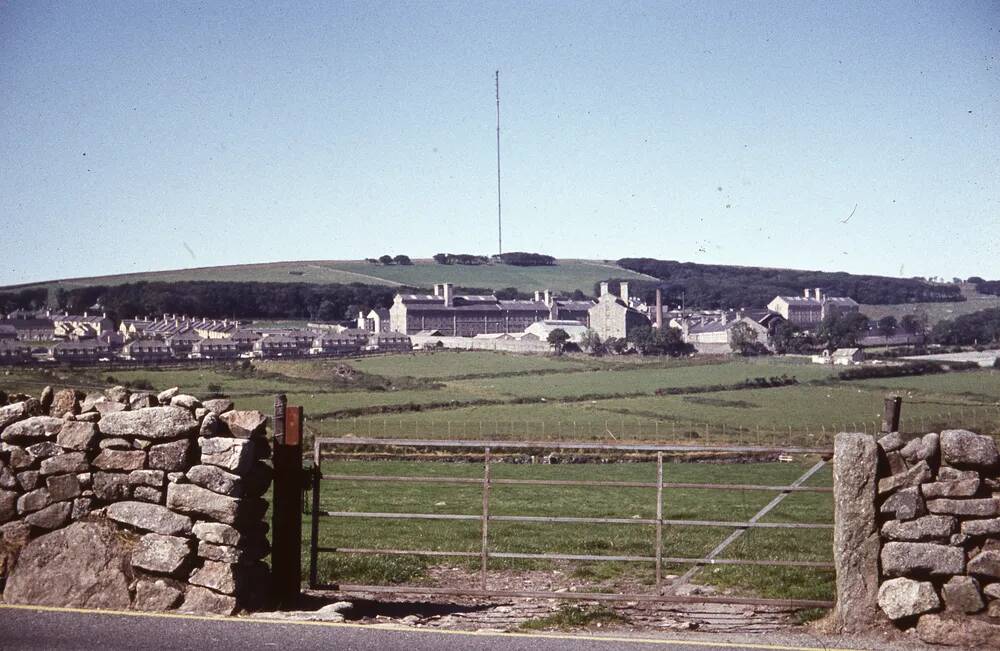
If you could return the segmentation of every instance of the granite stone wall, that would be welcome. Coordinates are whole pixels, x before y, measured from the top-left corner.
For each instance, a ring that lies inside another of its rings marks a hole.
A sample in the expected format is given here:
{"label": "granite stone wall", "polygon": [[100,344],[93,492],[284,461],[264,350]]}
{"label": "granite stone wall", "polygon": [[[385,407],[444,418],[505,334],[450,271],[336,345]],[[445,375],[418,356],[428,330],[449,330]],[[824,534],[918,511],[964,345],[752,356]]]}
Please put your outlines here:
{"label": "granite stone wall", "polygon": [[262,561],[268,554],[265,495],[271,480],[265,415],[257,411],[238,411],[228,398],[202,401],[175,388],[157,394],[116,387],[101,393],[46,389],[36,398],[22,396],[0,408],[0,585],[4,602],[13,603],[167,610],[228,614],[260,604],[269,589],[269,568]]}
{"label": "granite stone wall", "polygon": [[838,434],[835,451],[835,467],[836,540],[848,543],[835,545],[838,580],[838,616],[845,630],[856,631],[888,621],[900,629],[912,629],[924,642],[973,646],[1000,641],[1000,458],[996,439],[964,430],[947,430],[912,439],[893,432],[878,439],[862,434]]}

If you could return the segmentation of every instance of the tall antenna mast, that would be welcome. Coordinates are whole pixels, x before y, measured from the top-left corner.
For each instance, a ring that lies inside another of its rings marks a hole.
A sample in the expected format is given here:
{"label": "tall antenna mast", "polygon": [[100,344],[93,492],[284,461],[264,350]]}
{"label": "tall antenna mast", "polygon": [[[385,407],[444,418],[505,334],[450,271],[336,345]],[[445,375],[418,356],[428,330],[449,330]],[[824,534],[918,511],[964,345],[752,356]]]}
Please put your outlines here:
{"label": "tall antenna mast", "polygon": [[496,70],[495,76],[496,84],[497,130],[496,128],[497,140],[497,193],[498,215],[498,254],[503,254],[502,241],[501,197],[500,153],[500,108],[499,85],[499,70]]}

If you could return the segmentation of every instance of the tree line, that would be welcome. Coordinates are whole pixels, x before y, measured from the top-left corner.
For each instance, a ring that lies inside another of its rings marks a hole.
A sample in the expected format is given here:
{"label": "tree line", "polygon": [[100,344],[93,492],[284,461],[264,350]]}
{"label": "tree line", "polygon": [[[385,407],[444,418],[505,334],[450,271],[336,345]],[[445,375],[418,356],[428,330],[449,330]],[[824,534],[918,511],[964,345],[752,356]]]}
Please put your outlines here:
{"label": "tree line", "polygon": [[849,297],[860,303],[875,304],[893,304],[917,302],[965,301],[958,286],[933,284],[920,279],[907,279],[833,272],[810,271],[686,263],[648,258],[624,258],[616,261],[621,268],[655,277],[660,281],[629,281],[631,292],[651,302],[658,287],[663,290],[665,302],[669,305],[680,305],[692,308],[713,309],[737,307],[764,306],[777,295],[800,295],[804,288],[821,288],[830,295]]}

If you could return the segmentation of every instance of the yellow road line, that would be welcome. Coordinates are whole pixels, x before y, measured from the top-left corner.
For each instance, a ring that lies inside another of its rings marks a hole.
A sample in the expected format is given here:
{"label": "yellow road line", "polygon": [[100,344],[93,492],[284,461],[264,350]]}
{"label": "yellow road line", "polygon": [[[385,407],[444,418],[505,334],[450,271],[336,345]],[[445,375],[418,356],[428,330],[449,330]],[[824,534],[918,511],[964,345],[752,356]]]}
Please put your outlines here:
{"label": "yellow road line", "polygon": [[62,613],[189,620],[218,622],[291,625],[390,631],[424,634],[436,634],[481,637],[507,637],[514,638],[580,640],[604,642],[623,642],[669,646],[687,645],[727,649],[755,649],[773,651],[860,651],[844,647],[809,647],[716,641],[615,636],[519,633],[476,631],[466,631],[413,627],[390,624],[361,624],[337,622],[263,618],[259,617],[230,617],[193,614],[111,610],[8,604],[0,604],[0,610],[4,609]]}

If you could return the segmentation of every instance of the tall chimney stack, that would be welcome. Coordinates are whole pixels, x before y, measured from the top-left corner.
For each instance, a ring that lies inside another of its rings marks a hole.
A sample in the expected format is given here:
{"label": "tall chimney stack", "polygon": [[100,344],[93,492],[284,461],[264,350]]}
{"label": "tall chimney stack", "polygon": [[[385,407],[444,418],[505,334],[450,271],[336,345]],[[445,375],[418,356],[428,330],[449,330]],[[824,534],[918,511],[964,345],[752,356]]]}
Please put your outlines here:
{"label": "tall chimney stack", "polygon": [[542,300],[542,293],[539,289],[534,292],[534,301],[537,302],[541,302]]}
{"label": "tall chimney stack", "polygon": [[545,305],[551,307],[553,302],[552,297],[551,290],[547,289],[543,293],[543,297]]}
{"label": "tall chimney stack", "polygon": [[609,291],[609,283],[606,281],[602,281],[600,284],[600,296],[608,295]]}
{"label": "tall chimney stack", "polygon": [[434,287],[434,295],[436,296],[440,296],[442,295],[441,290],[441,285],[439,284],[435,284]]}
{"label": "tall chimney stack", "polygon": [[622,281],[620,284],[620,297],[623,302],[627,305],[629,304],[629,287],[628,282]]}
{"label": "tall chimney stack", "polygon": [[807,288],[806,287],[803,294],[804,298],[808,299],[811,298],[811,290]]}
{"label": "tall chimney stack", "polygon": [[442,286],[442,292],[444,300],[445,307],[453,307],[453,283],[444,283]]}
{"label": "tall chimney stack", "polygon": [[663,323],[663,314],[662,291],[659,287],[656,289],[655,300],[655,327],[658,329],[662,329]]}
{"label": "tall chimney stack", "polygon": [[816,300],[822,300],[823,298],[823,294],[821,289],[819,288],[815,288],[814,292]]}

